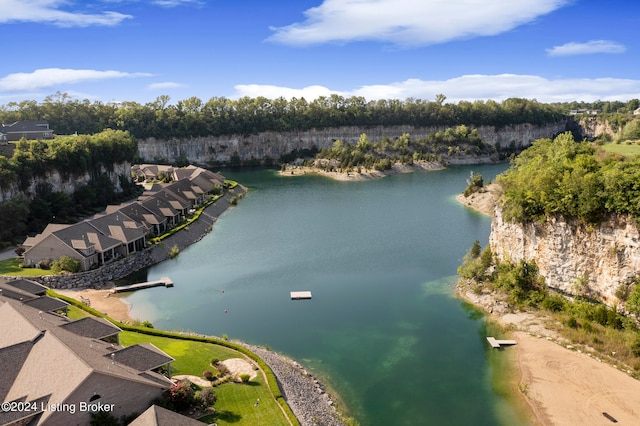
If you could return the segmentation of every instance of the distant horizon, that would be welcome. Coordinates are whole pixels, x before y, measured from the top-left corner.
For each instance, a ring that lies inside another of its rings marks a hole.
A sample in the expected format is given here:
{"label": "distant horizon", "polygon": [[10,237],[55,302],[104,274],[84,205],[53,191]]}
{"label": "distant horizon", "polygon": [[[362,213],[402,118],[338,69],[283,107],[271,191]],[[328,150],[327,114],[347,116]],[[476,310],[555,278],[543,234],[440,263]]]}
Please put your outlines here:
{"label": "distant horizon", "polygon": [[[25,102],[35,102],[39,105],[45,103],[48,98],[54,102],[71,102],[76,101],[81,102],[88,101],[91,105],[95,102],[101,103],[105,105],[137,104],[141,106],[152,104],[162,97],[167,95],[159,95],[155,99],[148,102],[142,103],[130,100],[114,101],[103,101],[95,99],[67,97],[61,101],[56,95],[69,95],[66,93],[58,93],[47,95],[41,100],[33,99],[25,99],[0,102],[0,107],[5,107],[9,105],[19,105]],[[508,99],[521,99],[542,104],[555,105],[562,105],[575,103],[591,105],[595,103],[613,103],[617,102],[626,104],[635,100],[640,101],[640,97],[622,100],[618,99],[605,100],[597,99],[592,101],[576,100],[545,102],[532,98],[516,97],[512,97],[498,100],[494,99],[477,99],[469,101],[462,99],[452,101],[446,98],[442,104],[452,104],[457,105],[463,102],[494,102],[501,104]],[[401,99],[391,98],[368,99],[362,96],[366,103],[373,102],[380,100],[393,101],[398,101],[402,103],[406,103],[411,101],[424,102],[436,102],[435,99],[412,98],[412,97]],[[183,102],[194,97],[199,99],[205,103],[212,99],[220,99],[225,98],[232,101],[236,101],[241,98],[231,98],[220,96],[215,96],[205,99],[194,95],[190,98],[171,100],[164,106],[175,106],[179,102]],[[267,97],[262,95],[252,96],[245,95],[244,97],[254,99],[262,97],[269,100],[275,100],[285,97]],[[337,95],[346,100],[352,97],[357,97],[356,95],[348,96],[344,96],[337,93],[330,93],[327,95],[319,95],[325,98],[328,98],[333,95]],[[319,98],[309,99],[302,97],[298,98],[299,99],[304,99],[310,103]],[[284,98],[288,101],[294,98]]]}
{"label": "distant horizon", "polygon": [[640,23],[640,3],[627,0],[533,0],[526,2],[503,0],[329,0],[207,2],[203,0],[97,0],[89,4],[78,0],[0,0],[0,25],[3,30],[3,68],[0,72],[0,105],[27,100],[40,102],[59,91],[72,99],[113,103],[122,102],[151,103],[160,96],[169,96],[169,104],[195,97],[204,101],[218,96],[233,99],[264,96],[268,99],[302,97],[309,101],[336,93],[342,97],[361,96],[368,100],[413,98],[432,101],[438,93],[446,94],[448,102],[524,98],[543,103],[613,101],[625,102],[640,97],[640,60],[637,28]]}

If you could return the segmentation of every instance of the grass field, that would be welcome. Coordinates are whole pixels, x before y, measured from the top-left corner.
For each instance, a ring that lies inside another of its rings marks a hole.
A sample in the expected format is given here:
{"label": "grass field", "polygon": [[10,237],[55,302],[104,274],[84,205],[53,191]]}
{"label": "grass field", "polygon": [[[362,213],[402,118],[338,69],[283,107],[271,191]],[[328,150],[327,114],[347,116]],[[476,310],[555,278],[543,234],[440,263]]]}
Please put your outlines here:
{"label": "grass field", "polygon": [[602,149],[608,152],[618,154],[629,157],[632,156],[640,155],[640,145],[637,144],[636,141],[633,141],[629,144],[624,142],[619,144],[613,143],[606,144],[601,146]]}
{"label": "grass field", "polygon": [[12,259],[0,260],[0,275],[21,276],[29,277],[30,276],[35,276],[52,275],[52,272],[49,270],[45,270],[37,268],[20,268],[19,266],[20,260],[16,258],[10,258]]}
{"label": "grass field", "polygon": [[[264,425],[285,426],[289,424],[266,384],[261,373],[248,384],[226,383],[214,388],[217,396],[217,401],[214,406],[217,412],[200,420],[221,425]],[[242,354],[232,349],[208,343],[198,342],[140,334],[123,330],[120,334],[120,342],[124,347],[139,343],[151,343],[175,359],[171,364],[172,375],[184,374],[201,376],[204,370],[211,369],[210,364],[211,360],[215,358],[222,360],[233,358],[243,358]],[[258,399],[260,403],[256,406]]]}

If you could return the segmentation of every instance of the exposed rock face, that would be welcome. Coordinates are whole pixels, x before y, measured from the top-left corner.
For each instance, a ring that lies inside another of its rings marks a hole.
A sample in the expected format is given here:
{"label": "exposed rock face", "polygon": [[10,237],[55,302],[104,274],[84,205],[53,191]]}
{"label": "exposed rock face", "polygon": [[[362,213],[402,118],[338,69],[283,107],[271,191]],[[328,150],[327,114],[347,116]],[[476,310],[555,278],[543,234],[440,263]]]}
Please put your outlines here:
{"label": "exposed rock face", "polygon": [[583,136],[590,140],[594,139],[604,134],[612,136],[616,136],[622,130],[619,128],[614,128],[607,120],[603,120],[600,118],[595,116],[593,117],[589,117],[583,118],[577,123]]}
{"label": "exposed rock face", "polygon": [[[26,190],[22,190],[17,183],[11,184],[8,188],[4,189],[0,186],[0,202],[5,201],[17,196],[23,196],[29,199],[33,198],[36,193],[36,187],[41,183],[51,184],[53,192],[62,192],[70,196],[79,187],[88,183],[91,178],[90,174],[64,176],[57,170],[48,172],[45,176],[37,176],[31,179],[29,186]],[[114,164],[112,170],[107,170],[103,168],[100,172],[107,174],[114,186],[116,191],[121,191],[120,176],[123,175],[129,177],[131,173],[131,164],[127,162],[128,163]]]}
{"label": "exposed rock face", "polygon": [[622,284],[628,284],[640,273],[640,233],[634,220],[628,216],[613,216],[608,220],[597,226],[592,228],[577,221],[558,217],[549,219],[544,223],[512,223],[504,221],[501,210],[498,206],[494,213],[489,243],[492,251],[502,260],[509,260],[516,262],[522,259],[529,261],[535,260],[540,272],[545,278],[548,286],[571,295],[590,295],[610,305],[614,305],[619,302],[615,295],[616,290]]}
{"label": "exposed rock face", "polygon": [[[369,128],[355,127],[346,127],[287,132],[265,132],[253,135],[237,135],[214,137],[203,137],[184,139],[159,140],[152,138],[138,141],[138,150],[140,158],[149,161],[160,160],[168,162],[175,162],[181,158],[196,164],[229,163],[235,155],[239,161],[263,160],[269,158],[277,161],[282,155],[286,155],[295,150],[329,148],[336,139],[351,144],[356,143],[362,133],[366,133],[370,140],[377,141],[384,137],[395,138],[407,132],[413,137],[425,137],[434,132],[445,130],[447,126],[417,128],[412,126],[394,126],[390,127],[374,126]],[[485,143],[498,147],[506,147],[513,143],[518,147],[526,147],[539,138],[552,137],[566,130],[566,120],[539,126],[526,123],[498,128],[491,126],[477,127],[478,132]]]}

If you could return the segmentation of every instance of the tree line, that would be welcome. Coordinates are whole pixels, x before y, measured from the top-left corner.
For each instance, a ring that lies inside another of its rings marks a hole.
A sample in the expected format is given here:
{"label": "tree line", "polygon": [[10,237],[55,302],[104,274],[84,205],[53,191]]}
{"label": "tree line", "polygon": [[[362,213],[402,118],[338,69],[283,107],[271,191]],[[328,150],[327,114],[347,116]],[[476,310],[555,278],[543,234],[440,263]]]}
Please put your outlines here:
{"label": "tree line", "polygon": [[503,189],[504,216],[506,220],[525,221],[543,221],[549,216],[560,215],[570,218],[576,218],[588,224],[598,224],[612,213],[629,214],[640,223],[640,158],[636,157],[629,158],[608,154],[593,144],[585,142],[575,142],[571,133],[564,133],[553,139],[541,139],[535,142],[514,160],[510,169],[497,178]]}
{"label": "tree line", "polygon": [[418,127],[430,126],[481,125],[503,126],[522,123],[541,124],[562,120],[567,109],[561,106],[541,103],[534,100],[511,98],[501,102],[477,100],[473,102],[445,103],[446,97],[439,94],[434,101],[411,99],[404,100],[386,99],[369,101],[359,96],[345,97],[335,94],[309,101],[303,98],[286,99],[282,97],[276,99],[244,97],[234,100],[223,97],[213,97],[205,102],[194,96],[171,105],[169,96],[163,95],[146,104],[132,102],[106,103],[95,101],[73,99],[68,94],[58,92],[39,103],[32,100],[13,102],[0,106],[0,123],[10,123],[20,120],[47,120],[56,134],[95,134],[107,128],[128,131],[134,138],[160,138],[214,136],[237,134],[253,134],[265,131],[301,131],[317,128],[349,126],[379,126],[411,125]]}
{"label": "tree line", "polygon": [[26,195],[35,178],[44,178],[49,173],[54,171],[66,177],[89,175],[90,179],[86,184],[78,186],[72,194],[54,190],[52,184],[41,179],[29,196],[18,196],[0,203],[0,246],[19,243],[25,234],[41,232],[48,223],[73,223],[80,217],[87,216],[103,209],[108,204],[134,197],[138,191],[138,187],[132,182],[130,175],[119,176],[120,191],[116,191],[116,187],[105,171],[113,171],[114,165],[126,162],[132,163],[137,155],[137,146],[135,140],[126,132],[115,130],[106,130],[94,135],[86,135],[59,137],[52,140],[21,140],[17,142],[13,154],[10,158],[0,156],[0,188],[6,190],[15,185]]}

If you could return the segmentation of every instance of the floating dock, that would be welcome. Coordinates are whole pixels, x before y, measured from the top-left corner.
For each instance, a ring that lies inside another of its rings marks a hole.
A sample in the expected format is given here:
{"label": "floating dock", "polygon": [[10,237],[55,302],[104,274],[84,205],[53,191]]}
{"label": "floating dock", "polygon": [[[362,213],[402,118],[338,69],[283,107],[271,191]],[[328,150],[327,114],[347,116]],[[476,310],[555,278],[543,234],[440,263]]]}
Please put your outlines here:
{"label": "floating dock", "polygon": [[291,291],[290,294],[292,300],[296,300],[311,299],[312,295],[311,291]]}
{"label": "floating dock", "polygon": [[498,340],[493,337],[487,337],[486,339],[493,348],[500,348],[503,346],[508,346],[515,345],[518,343],[514,340]]}
{"label": "floating dock", "polygon": [[128,285],[123,286],[115,287],[111,290],[113,294],[114,293],[127,292],[132,291],[154,287],[162,286],[169,287],[173,287],[174,285],[173,281],[168,277],[163,277],[158,280]]}

